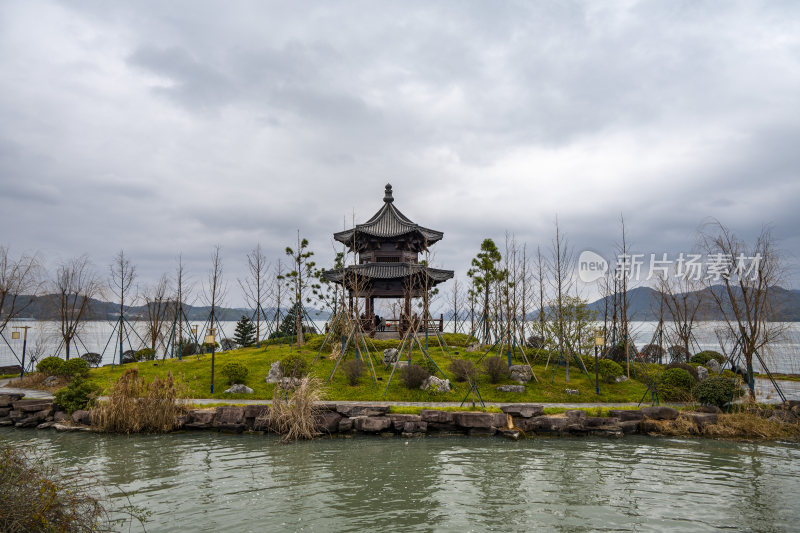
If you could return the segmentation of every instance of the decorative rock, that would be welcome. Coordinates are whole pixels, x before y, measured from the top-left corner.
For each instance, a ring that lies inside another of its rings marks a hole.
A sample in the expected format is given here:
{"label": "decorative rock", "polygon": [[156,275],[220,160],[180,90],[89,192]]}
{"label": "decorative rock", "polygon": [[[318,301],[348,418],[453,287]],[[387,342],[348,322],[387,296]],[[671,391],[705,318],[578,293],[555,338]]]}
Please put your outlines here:
{"label": "decorative rock", "polygon": [[341,433],[352,431],[353,427],[353,419],[343,417],[339,423],[338,431]]}
{"label": "decorative rock", "polygon": [[281,388],[286,389],[295,388],[300,385],[301,379],[294,377],[284,377],[279,380],[278,386]]}
{"label": "decorative rock", "polygon": [[7,393],[0,396],[0,407],[10,407],[14,404],[12,403],[19,400],[25,395],[18,393]]}
{"label": "decorative rock", "polygon": [[530,381],[533,375],[532,370],[529,365],[512,365],[509,367],[510,373],[510,378],[512,381],[516,381],[520,383],[526,383]]}
{"label": "decorative rock", "polygon": [[59,422],[64,420],[68,420],[69,418],[66,412],[62,411],[59,410],[54,413],[53,417],[54,421]]}
{"label": "decorative rock", "polygon": [[55,425],[55,422],[52,421],[48,422],[44,422],[35,427],[37,430],[46,429],[48,429]]}
{"label": "decorative rock", "polygon": [[500,385],[496,387],[496,390],[500,392],[511,393],[525,393],[525,385]]}
{"label": "decorative rock", "polygon": [[185,425],[185,429],[206,429],[211,427],[216,411],[209,409],[196,409],[188,412],[187,421]]}
{"label": "decorative rock", "polygon": [[702,366],[698,366],[696,369],[698,376],[698,380],[701,381],[708,379],[709,375],[709,371],[706,367]]}
{"label": "decorative rock", "polygon": [[388,417],[380,416],[367,416],[354,419],[354,425],[355,429],[364,432],[378,433],[387,430],[391,426],[392,422]]}
{"label": "decorative rock", "polygon": [[15,423],[15,427],[24,428],[35,427],[42,423],[46,417],[42,412],[38,412],[26,417],[21,419]]}
{"label": "decorative rock", "polygon": [[640,422],[639,420],[629,420],[620,422],[620,426],[624,434],[634,434],[639,432],[639,428]]}
{"label": "decorative rock", "polygon": [[679,412],[675,409],[663,406],[652,406],[641,409],[641,412],[648,418],[655,420],[674,420],[678,418]]}
{"label": "decorative rock", "polygon": [[700,406],[695,409],[696,412],[703,413],[718,413],[716,414],[722,413],[722,411],[719,407],[711,405],[707,405],[709,406]]}
{"label": "decorative rock", "polygon": [[58,380],[58,377],[54,376],[49,376],[43,380],[42,384],[47,387],[51,387],[57,384]]}
{"label": "decorative rock", "polygon": [[454,412],[431,410],[421,410],[420,413],[421,420],[429,423],[450,424],[454,423]]}
{"label": "decorative rock", "polygon": [[277,362],[272,363],[268,374],[265,379],[265,383],[276,383],[280,382],[283,377],[283,374],[280,367],[280,361],[275,361]]}
{"label": "decorative rock", "polygon": [[224,391],[225,393],[244,394],[253,394],[254,390],[242,384],[234,384],[228,389]]}
{"label": "decorative rock", "polygon": [[623,376],[619,376],[615,378],[615,382],[618,383],[623,382],[628,380],[628,377],[624,375]]}
{"label": "decorative rock", "polygon": [[384,365],[388,365],[396,362],[398,357],[398,350],[395,348],[389,348],[384,350],[383,351],[383,361]]}
{"label": "decorative rock", "polygon": [[426,433],[428,424],[422,421],[406,421],[403,427],[402,434],[411,434]]}
{"label": "decorative rock", "polygon": [[512,416],[526,418],[541,416],[544,414],[544,409],[542,405],[532,404],[513,404],[511,405],[505,405],[500,407],[501,411]]}
{"label": "decorative rock", "polygon": [[351,418],[361,416],[381,416],[386,414],[389,412],[390,406],[386,405],[370,405],[348,404],[337,404],[334,409],[343,416]]}
{"label": "decorative rock", "polygon": [[216,413],[214,417],[213,427],[223,431],[241,431],[245,428],[244,421],[244,407],[235,406],[216,407]]}
{"label": "decorative rock", "polygon": [[721,374],[721,366],[718,361],[714,359],[710,359],[710,360],[706,362],[706,366],[710,374],[715,376]]}
{"label": "decorative rock", "polygon": [[474,342],[470,344],[470,345],[466,347],[465,351],[469,352],[473,352],[482,351],[482,347],[480,343],[476,342]]}
{"label": "decorative rock", "polygon": [[404,414],[390,414],[386,416],[392,421],[392,425],[395,431],[400,432],[404,431],[405,424],[408,422],[421,422],[421,418],[420,415]]}
{"label": "decorative rock", "polygon": [[31,399],[27,400],[20,400],[13,402],[13,409],[23,412],[35,412],[50,409],[53,404],[53,400],[39,399]]}
{"label": "decorative rock", "polygon": [[441,379],[435,376],[430,376],[426,378],[420,387],[423,390],[428,390],[432,389],[436,392],[448,392],[452,389],[449,380],[450,379]]}
{"label": "decorative rock", "polygon": [[564,393],[571,395],[579,395],[579,390],[573,389],[565,389]]}

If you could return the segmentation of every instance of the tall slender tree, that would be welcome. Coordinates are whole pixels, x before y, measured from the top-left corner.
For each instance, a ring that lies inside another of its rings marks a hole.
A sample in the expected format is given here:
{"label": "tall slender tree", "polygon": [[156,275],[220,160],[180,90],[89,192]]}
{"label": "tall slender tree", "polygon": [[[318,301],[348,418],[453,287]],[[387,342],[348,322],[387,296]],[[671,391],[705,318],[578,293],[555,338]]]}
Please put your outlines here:
{"label": "tall slender tree", "polygon": [[490,316],[490,310],[492,291],[496,283],[504,278],[504,271],[499,266],[502,257],[496,245],[492,239],[488,238],[481,243],[480,251],[471,262],[472,267],[468,270],[467,275],[472,278],[476,294],[480,294],[482,298],[482,317],[478,320],[484,324],[482,342],[488,343],[491,335]]}
{"label": "tall slender tree", "polygon": [[123,345],[123,341],[125,337],[125,332],[124,311],[126,302],[126,298],[130,298],[130,305],[137,299],[135,294],[131,295],[136,275],[136,271],[135,267],[125,255],[124,250],[120,250],[109,267],[110,272],[109,287],[113,295],[117,298],[119,303],[118,330],[119,357],[122,364]]}
{"label": "tall slender tree", "polygon": [[308,290],[317,291],[322,287],[318,284],[319,273],[315,268],[316,264],[312,259],[314,252],[309,249],[309,240],[301,238],[298,229],[296,248],[286,247],[285,254],[291,258],[293,268],[285,276],[286,284],[293,292],[293,306],[296,310],[295,317],[296,341],[298,346],[302,346],[304,342],[303,327],[303,303],[312,303]]}
{"label": "tall slender tree", "polygon": [[[211,267],[208,274],[207,283],[205,287],[205,297],[207,305],[210,306],[209,325],[210,330],[208,334],[216,336],[217,323],[216,312],[216,308],[222,304],[227,292],[227,287],[223,278],[223,269],[221,253],[221,247],[217,245],[212,253],[211,260]],[[214,391],[214,374],[216,342],[211,342],[211,391],[212,395]]]}
{"label": "tall slender tree", "polygon": [[101,294],[101,286],[87,256],[83,255],[58,264],[55,275],[51,282],[51,292],[54,293],[60,327],[60,333],[65,349],[66,359],[69,361],[72,343],[81,329],[88,315],[92,299]]}
{"label": "tall slender tree", "polygon": [[269,286],[268,279],[269,264],[261,249],[260,242],[256,247],[247,254],[248,270],[248,275],[245,280],[239,279],[237,280],[248,304],[252,306],[255,310],[255,331],[256,343],[259,343],[261,339],[261,322],[263,310],[262,304],[267,300]]}

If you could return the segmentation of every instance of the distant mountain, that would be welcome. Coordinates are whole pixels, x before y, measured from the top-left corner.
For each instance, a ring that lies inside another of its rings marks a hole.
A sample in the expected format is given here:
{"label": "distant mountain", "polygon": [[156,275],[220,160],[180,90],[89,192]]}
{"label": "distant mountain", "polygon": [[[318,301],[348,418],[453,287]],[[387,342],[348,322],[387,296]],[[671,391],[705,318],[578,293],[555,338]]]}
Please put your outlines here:
{"label": "distant mountain", "polygon": [[[30,296],[25,295],[18,297],[17,308],[25,308],[20,319],[51,320],[58,318],[56,295]],[[115,320],[119,315],[119,304],[92,299],[91,298],[86,320]],[[244,315],[252,318],[254,309],[218,307],[214,312],[219,321],[237,321]],[[189,321],[200,321],[207,320],[210,314],[210,306],[195,306],[184,304],[184,311]],[[134,320],[146,317],[146,305],[138,305],[136,306],[124,306],[124,316],[130,320]],[[307,308],[307,312],[312,319],[321,320],[327,320],[329,313],[312,308]],[[275,308],[267,308],[264,313],[270,318],[274,316]]]}

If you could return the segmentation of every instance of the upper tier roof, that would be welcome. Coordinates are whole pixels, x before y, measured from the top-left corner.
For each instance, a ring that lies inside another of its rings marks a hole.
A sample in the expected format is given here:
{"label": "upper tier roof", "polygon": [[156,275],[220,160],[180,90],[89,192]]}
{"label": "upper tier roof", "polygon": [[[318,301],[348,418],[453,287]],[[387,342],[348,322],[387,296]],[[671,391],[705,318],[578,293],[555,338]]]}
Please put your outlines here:
{"label": "upper tier roof", "polygon": [[374,237],[385,239],[391,239],[415,232],[420,234],[421,238],[428,246],[444,238],[442,232],[426,228],[413,222],[400,212],[393,204],[392,186],[388,183],[385,188],[384,204],[378,212],[364,224],[357,224],[355,228],[334,233],[335,240],[349,245],[353,245],[354,237],[358,240],[361,236]]}

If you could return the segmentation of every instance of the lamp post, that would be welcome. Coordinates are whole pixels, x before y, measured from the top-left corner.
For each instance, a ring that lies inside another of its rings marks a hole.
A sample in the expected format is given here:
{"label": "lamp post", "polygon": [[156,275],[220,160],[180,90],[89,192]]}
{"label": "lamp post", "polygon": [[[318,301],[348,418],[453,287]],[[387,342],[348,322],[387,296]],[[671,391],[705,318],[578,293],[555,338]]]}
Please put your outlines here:
{"label": "lamp post", "polygon": [[32,326],[14,326],[13,329],[18,331],[12,331],[12,339],[19,339],[21,333],[17,330],[23,330],[23,344],[21,366],[20,378],[24,377],[25,361],[26,354],[27,336],[27,331]]}
{"label": "lamp post", "polygon": [[602,330],[598,328],[595,331],[594,341],[595,361],[595,372],[596,394],[599,395],[598,362],[598,356],[599,348],[605,345],[605,338]]}

